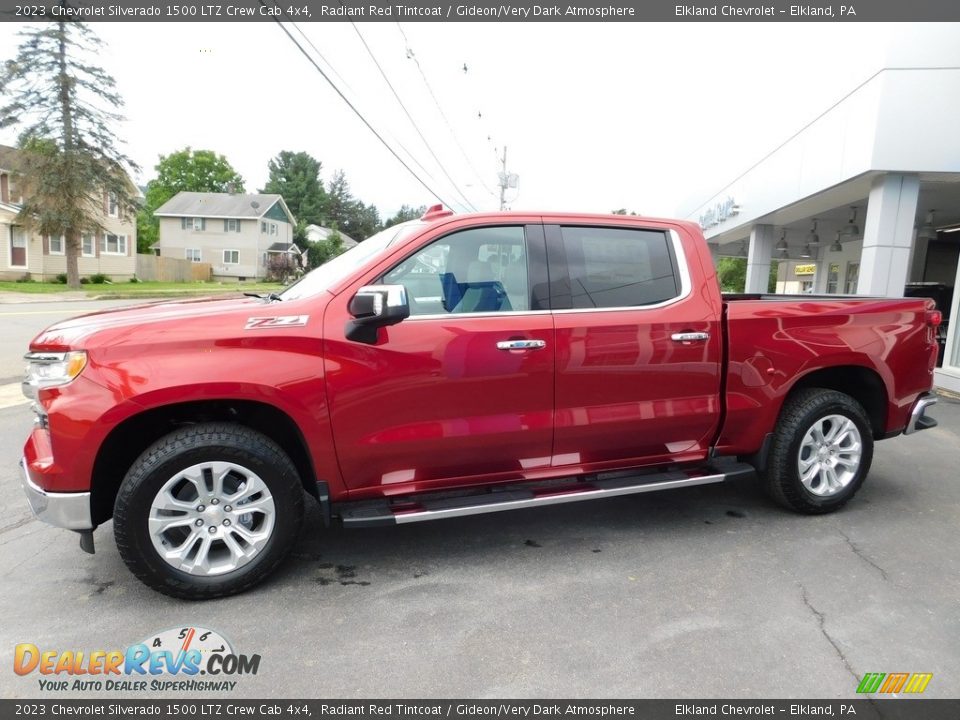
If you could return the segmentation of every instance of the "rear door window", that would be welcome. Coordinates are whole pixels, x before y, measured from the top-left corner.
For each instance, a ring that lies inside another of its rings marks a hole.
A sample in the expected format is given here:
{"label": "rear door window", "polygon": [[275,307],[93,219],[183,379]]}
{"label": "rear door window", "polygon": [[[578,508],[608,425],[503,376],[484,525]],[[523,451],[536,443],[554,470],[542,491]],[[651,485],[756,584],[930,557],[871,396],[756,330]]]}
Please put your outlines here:
{"label": "rear door window", "polygon": [[566,226],[561,228],[562,243],[569,275],[569,296],[563,304],[576,309],[631,307],[639,307],[658,304],[679,296],[681,285],[672,243],[666,232],[653,230],[601,227]]}

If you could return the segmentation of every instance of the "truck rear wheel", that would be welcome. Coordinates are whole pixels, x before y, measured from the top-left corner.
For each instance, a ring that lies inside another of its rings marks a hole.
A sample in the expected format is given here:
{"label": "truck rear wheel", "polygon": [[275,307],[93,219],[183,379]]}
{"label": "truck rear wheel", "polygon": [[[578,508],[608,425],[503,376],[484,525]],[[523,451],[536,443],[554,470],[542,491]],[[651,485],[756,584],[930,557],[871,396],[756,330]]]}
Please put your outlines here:
{"label": "truck rear wheel", "polygon": [[764,478],[768,492],[778,503],[791,510],[809,514],[821,514],[839,509],[853,497],[864,482],[872,461],[873,441],[871,426],[861,405],[848,395],[824,388],[809,388],[797,392],[787,400],[778,420]]}
{"label": "truck rear wheel", "polygon": [[117,495],[114,512],[114,530],[118,549],[125,563],[140,580],[164,594],[187,599],[204,599],[240,593],[263,579],[287,556],[297,536],[303,516],[303,490],[295,467],[278,445],[264,435],[239,425],[224,423],[205,423],[176,430],[149,447],[130,468]]}

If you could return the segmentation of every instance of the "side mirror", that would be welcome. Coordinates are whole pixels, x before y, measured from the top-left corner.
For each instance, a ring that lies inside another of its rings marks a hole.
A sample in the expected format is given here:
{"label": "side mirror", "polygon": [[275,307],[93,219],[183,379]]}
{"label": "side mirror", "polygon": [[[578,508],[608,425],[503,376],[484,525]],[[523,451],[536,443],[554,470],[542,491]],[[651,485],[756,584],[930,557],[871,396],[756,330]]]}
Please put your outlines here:
{"label": "side mirror", "polygon": [[348,310],[354,319],[347,322],[345,334],[347,339],[368,344],[376,343],[379,328],[399,323],[411,315],[405,287],[401,285],[372,285],[360,288],[350,301]]}

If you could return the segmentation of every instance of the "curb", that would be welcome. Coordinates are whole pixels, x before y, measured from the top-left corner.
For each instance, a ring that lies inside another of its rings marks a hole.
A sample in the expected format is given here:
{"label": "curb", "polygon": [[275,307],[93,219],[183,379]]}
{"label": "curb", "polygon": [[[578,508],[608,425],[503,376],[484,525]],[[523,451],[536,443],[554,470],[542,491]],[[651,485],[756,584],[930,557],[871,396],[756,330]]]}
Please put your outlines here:
{"label": "curb", "polygon": [[160,290],[153,292],[123,292],[99,294],[91,294],[81,291],[74,293],[18,293],[11,291],[0,291],[0,306],[7,304],[33,304],[98,301],[107,300],[154,299],[224,297],[239,296],[245,290],[232,288],[228,290]]}
{"label": "curb", "polygon": [[118,299],[164,299],[187,298],[211,298],[230,297],[234,295],[240,295],[242,291],[238,290],[205,292],[197,291],[161,291],[146,293],[115,293],[92,296],[85,298],[87,300],[96,301]]}

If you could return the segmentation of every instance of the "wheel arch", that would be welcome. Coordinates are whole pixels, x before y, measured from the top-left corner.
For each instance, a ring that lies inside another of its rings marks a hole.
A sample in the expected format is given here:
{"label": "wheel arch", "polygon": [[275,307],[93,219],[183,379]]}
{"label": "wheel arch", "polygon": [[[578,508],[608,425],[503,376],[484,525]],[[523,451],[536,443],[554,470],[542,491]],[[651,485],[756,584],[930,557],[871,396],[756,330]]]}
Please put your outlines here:
{"label": "wheel arch", "polygon": [[784,399],[784,404],[795,394],[802,390],[812,388],[823,388],[843,393],[855,399],[865,410],[875,439],[881,439],[886,433],[889,408],[889,397],[887,388],[881,376],[873,369],[859,365],[844,365],[816,369],[801,376],[791,387]]}
{"label": "wheel arch", "polygon": [[99,448],[94,462],[91,480],[91,513],[94,526],[99,525],[112,517],[115,498],[126,473],[140,454],[161,437],[181,427],[202,422],[217,421],[231,422],[257,431],[276,442],[288,456],[296,468],[304,489],[316,499],[321,500],[314,464],[304,436],[296,422],[283,411],[270,404],[251,400],[220,399],[182,402],[148,409],[127,418],[112,429]]}

